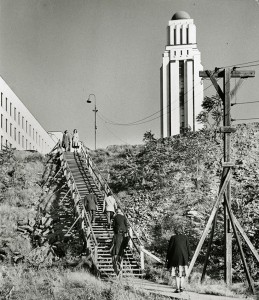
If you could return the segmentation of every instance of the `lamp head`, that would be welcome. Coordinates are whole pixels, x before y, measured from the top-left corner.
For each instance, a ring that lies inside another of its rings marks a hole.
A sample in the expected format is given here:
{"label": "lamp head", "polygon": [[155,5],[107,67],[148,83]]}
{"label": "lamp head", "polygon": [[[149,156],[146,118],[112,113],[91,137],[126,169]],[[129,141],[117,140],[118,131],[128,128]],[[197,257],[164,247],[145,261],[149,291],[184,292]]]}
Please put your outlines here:
{"label": "lamp head", "polygon": [[87,102],[87,103],[91,103],[91,101],[88,97]]}

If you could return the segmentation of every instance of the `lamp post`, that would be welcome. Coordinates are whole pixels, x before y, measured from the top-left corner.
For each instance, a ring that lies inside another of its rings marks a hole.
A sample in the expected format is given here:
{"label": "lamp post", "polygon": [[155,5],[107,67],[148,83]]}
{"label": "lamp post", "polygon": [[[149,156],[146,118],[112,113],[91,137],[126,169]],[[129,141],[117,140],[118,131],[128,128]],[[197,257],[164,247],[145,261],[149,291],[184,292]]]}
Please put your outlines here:
{"label": "lamp post", "polygon": [[96,98],[95,94],[89,94],[87,101],[87,103],[92,103],[91,98],[90,100],[91,96],[94,96],[94,108],[93,112],[95,113],[95,125],[94,123],[95,128],[94,126],[95,132],[95,151],[96,149],[96,135],[97,129],[96,118],[96,114],[98,111],[96,107]]}

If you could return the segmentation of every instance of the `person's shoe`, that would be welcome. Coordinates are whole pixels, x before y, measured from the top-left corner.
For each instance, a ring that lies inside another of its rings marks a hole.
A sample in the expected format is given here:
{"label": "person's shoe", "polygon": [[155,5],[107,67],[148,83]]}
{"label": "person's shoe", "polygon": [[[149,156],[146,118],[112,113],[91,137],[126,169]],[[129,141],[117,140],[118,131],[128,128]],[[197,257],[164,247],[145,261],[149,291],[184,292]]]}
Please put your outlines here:
{"label": "person's shoe", "polygon": [[183,288],[180,288],[180,292],[183,292]]}
{"label": "person's shoe", "polygon": [[181,290],[177,289],[173,292],[176,293],[180,293],[180,291]]}

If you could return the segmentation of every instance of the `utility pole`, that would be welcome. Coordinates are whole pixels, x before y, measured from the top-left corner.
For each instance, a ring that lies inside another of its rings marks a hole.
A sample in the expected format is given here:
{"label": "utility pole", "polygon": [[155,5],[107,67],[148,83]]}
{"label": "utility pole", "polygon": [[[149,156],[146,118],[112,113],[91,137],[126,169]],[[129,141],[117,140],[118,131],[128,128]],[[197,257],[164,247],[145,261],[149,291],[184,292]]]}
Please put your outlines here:
{"label": "utility pole", "polygon": [[96,115],[96,114],[98,111],[96,107],[96,103],[95,102],[95,107],[93,111],[95,114],[95,126],[94,124],[95,128],[95,151],[96,149],[96,142],[97,130]]}
{"label": "utility pole", "polygon": [[[227,68],[220,71],[216,68],[215,71],[200,71],[200,77],[205,78],[210,78],[210,79],[223,103],[223,127],[220,128],[220,132],[224,134],[224,158],[221,183],[218,197],[213,208],[209,219],[191,262],[188,274],[189,276],[195,262],[211,225],[213,223],[208,249],[204,264],[202,279],[204,278],[210,252],[219,205],[222,198],[224,198],[223,206],[224,208],[224,225],[225,247],[225,281],[229,287],[232,283],[232,231],[233,231],[237,241],[239,250],[250,287],[253,293],[255,292],[253,282],[249,272],[237,231],[237,228],[247,242],[247,236],[234,216],[231,209],[231,185],[230,181],[231,177],[231,170],[234,165],[230,160],[231,142],[231,133],[235,132],[235,128],[231,128],[231,94],[233,95],[237,91],[238,87],[237,85],[231,93],[230,82],[231,78],[247,78],[256,76],[254,71],[241,71]],[[223,92],[219,85],[216,78],[223,78]],[[258,254],[251,246],[250,240],[248,241],[248,245],[258,260]]]}
{"label": "utility pole", "polygon": [[[225,281],[228,286],[232,285],[232,235],[229,217],[227,212],[227,208],[225,204],[226,200],[231,208],[231,184],[229,180],[224,197],[224,220],[225,252],[225,273],[224,275]],[[223,128],[231,128],[231,106],[230,85],[231,73],[230,69],[225,69],[224,72],[223,83],[224,89],[223,112],[224,116],[223,117]],[[228,132],[224,132],[224,160],[225,166],[230,164],[230,160],[231,138],[231,131],[226,131]],[[230,167],[230,175],[231,173],[231,166]],[[223,173],[225,171],[223,168]],[[224,168],[224,164],[223,167]]]}
{"label": "utility pole", "polygon": [[97,130],[97,126],[96,115],[98,111],[96,105],[96,98],[95,94],[90,94],[87,100],[87,103],[92,103],[91,99],[89,98],[92,96],[94,96],[94,109],[93,111],[95,115],[94,120],[94,124],[95,140],[95,151],[96,149],[96,142]]}

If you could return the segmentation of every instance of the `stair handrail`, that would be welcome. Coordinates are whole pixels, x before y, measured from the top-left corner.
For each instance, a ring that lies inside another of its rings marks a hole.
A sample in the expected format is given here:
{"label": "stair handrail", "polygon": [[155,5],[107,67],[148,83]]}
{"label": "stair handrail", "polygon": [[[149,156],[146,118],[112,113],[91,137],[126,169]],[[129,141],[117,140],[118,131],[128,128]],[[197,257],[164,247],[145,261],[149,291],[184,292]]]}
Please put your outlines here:
{"label": "stair handrail", "polygon": [[[59,156],[61,161],[65,165],[61,167],[66,170],[68,173],[67,177],[69,178],[66,180],[71,180],[72,183],[72,198],[74,198],[74,200],[76,208],[78,204],[81,203],[81,207],[80,208],[83,212],[82,217],[86,220],[87,226],[90,230],[91,236],[94,242],[95,250],[98,245],[98,243],[92,227],[89,218],[88,214],[82,202],[80,194],[76,185],[76,183],[72,173],[67,162],[64,158],[64,152],[61,146],[60,149],[61,154]],[[75,194],[75,196],[73,196],[74,192]],[[78,213],[80,216],[80,211]],[[76,196],[77,194],[77,198]]]}
{"label": "stair handrail", "polygon": [[[135,230],[128,218],[126,213],[124,213],[122,207],[121,203],[119,199],[112,191],[107,182],[101,175],[101,173],[99,169],[93,161],[86,149],[85,145],[81,142],[81,151],[83,154],[86,160],[88,168],[90,167],[93,175],[95,176],[96,180],[100,183],[104,190],[105,194],[106,197],[108,191],[109,192],[110,192],[118,204],[119,204],[122,211],[126,218],[129,225],[137,239],[138,240],[140,249],[137,248],[137,246],[133,240],[133,244],[139,253],[144,253],[148,255],[157,261],[161,263],[163,261],[145,249],[143,244]],[[95,173],[97,172],[98,174]]]}
{"label": "stair handrail", "polygon": [[[104,190],[106,196],[109,191],[115,199],[116,201],[119,205],[122,211],[125,216],[130,227],[141,245],[143,245],[142,241],[141,241],[136,232],[134,228],[128,218],[126,213],[123,210],[122,205],[119,199],[112,191],[107,182],[101,175],[101,173],[99,169],[93,161],[90,156],[85,150],[84,148],[85,146],[83,145],[82,149],[84,155],[88,161],[91,161],[90,165],[88,162],[87,166],[91,168],[93,174],[99,183],[100,183]],[[99,172],[98,173],[97,175],[95,171]]]}

